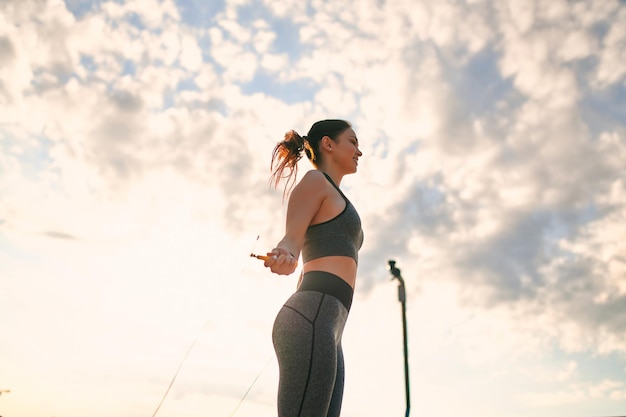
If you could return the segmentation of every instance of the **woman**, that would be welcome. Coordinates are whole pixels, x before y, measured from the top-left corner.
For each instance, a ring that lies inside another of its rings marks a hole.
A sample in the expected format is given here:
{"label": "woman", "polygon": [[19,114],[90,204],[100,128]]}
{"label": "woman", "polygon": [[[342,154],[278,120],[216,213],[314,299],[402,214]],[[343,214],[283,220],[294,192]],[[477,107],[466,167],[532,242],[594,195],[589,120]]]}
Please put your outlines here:
{"label": "woman", "polygon": [[[348,122],[341,120],[324,120],[315,123],[304,138],[292,130],[285,134],[285,139],[275,147],[272,159],[273,178],[275,187],[281,179],[286,179],[285,192],[293,186],[288,205],[285,236],[268,255],[265,265],[274,273],[284,275],[293,273],[297,264],[296,260],[302,251],[303,272],[299,279],[297,291],[286,302],[276,317],[273,330],[273,341],[279,364],[278,417],[338,417],[340,413],[344,380],[344,364],[341,343],[342,332],[351,306],[357,272],[358,252],[364,239],[360,220],[355,209],[339,188],[342,178],[357,171],[358,158],[362,155],[356,135]],[[304,152],[316,169],[308,172],[297,185],[293,187],[297,170],[297,163]]]}

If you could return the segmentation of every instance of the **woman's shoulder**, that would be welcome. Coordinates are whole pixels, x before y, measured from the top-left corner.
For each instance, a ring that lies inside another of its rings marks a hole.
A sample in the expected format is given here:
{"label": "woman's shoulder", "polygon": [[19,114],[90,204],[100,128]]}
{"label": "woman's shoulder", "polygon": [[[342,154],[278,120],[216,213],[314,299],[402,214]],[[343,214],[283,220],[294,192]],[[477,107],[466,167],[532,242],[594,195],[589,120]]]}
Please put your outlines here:
{"label": "woman's shoulder", "polygon": [[296,188],[297,189],[308,192],[307,193],[316,191],[320,193],[324,192],[327,188],[328,182],[324,175],[321,171],[313,169],[308,171],[302,178],[297,185]]}
{"label": "woman's shoulder", "polygon": [[318,170],[314,169],[313,169],[306,172],[301,181],[302,182],[306,181],[312,183],[322,183],[326,182],[326,179],[324,173]]}

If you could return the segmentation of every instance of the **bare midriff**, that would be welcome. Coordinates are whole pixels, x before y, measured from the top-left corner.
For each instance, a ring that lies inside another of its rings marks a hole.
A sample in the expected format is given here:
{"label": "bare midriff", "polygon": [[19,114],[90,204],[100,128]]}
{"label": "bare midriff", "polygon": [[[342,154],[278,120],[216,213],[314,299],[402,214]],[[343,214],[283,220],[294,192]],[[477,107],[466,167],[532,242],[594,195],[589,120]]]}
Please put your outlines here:
{"label": "bare midriff", "polygon": [[354,289],[355,284],[357,269],[356,261],[352,258],[347,256],[325,256],[325,257],[314,259],[307,262],[303,265],[303,273],[314,271],[322,271],[331,273],[341,278],[349,284]]}

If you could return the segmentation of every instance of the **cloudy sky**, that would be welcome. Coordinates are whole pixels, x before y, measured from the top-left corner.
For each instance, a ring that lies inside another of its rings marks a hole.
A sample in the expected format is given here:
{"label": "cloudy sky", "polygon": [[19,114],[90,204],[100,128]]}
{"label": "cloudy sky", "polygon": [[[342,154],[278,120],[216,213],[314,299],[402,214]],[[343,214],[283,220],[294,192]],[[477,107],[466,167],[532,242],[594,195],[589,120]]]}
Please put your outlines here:
{"label": "cloudy sky", "polygon": [[[268,187],[270,151],[289,128],[304,133],[321,118],[345,118],[353,123],[364,153],[358,174],[344,178],[342,187],[361,214],[365,233],[355,301],[344,336],[347,376],[343,413],[347,417],[403,416],[405,407],[400,303],[386,266],[394,258],[407,284],[412,414],[435,416],[586,417],[626,415],[626,2],[615,0],[364,0],[356,2],[313,0],[149,0],[121,1],[1,0],[0,5],[0,386],[0,414],[6,417],[152,416],[181,363],[180,371],[157,414],[162,417],[258,417],[275,415],[277,368],[270,337],[274,315],[295,287],[296,278],[271,275],[248,253],[270,250],[285,230],[282,191]],[[239,408],[241,398],[257,376],[256,382]],[[312,168],[303,160],[300,173]]]}

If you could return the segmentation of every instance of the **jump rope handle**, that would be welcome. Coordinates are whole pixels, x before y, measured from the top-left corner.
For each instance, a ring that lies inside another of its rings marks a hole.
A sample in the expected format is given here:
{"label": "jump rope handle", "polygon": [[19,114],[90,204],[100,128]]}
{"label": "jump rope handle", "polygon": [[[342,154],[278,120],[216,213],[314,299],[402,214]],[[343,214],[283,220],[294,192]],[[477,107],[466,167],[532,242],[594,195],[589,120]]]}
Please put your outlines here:
{"label": "jump rope handle", "polygon": [[[271,257],[263,255],[259,255],[252,253],[251,252],[250,256],[258,259],[266,261],[267,260]],[[296,260],[296,265],[297,267],[298,263]]]}

